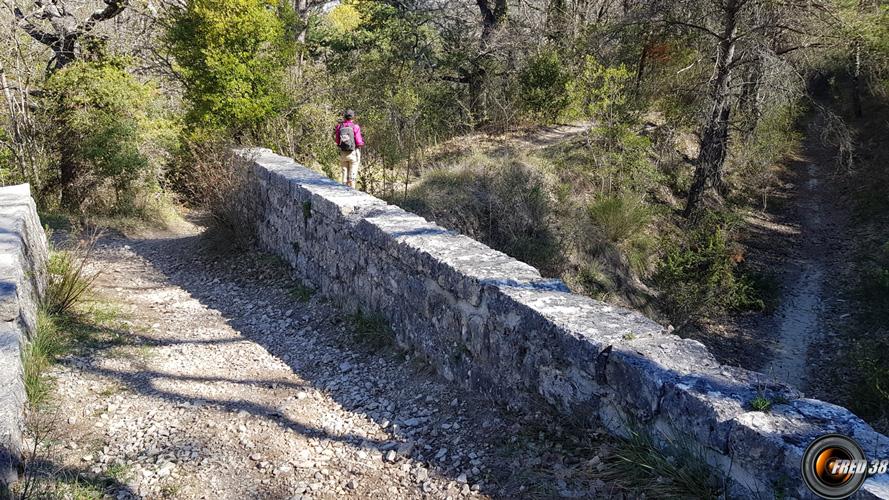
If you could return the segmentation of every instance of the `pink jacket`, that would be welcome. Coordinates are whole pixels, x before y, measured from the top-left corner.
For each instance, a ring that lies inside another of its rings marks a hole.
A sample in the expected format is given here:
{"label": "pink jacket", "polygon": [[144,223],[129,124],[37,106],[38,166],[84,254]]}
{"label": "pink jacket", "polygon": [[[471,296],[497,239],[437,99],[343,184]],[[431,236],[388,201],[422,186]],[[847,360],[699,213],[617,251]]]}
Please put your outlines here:
{"label": "pink jacket", "polygon": [[364,146],[364,142],[361,133],[360,126],[351,120],[347,120],[343,122],[336,125],[334,132],[334,139],[336,144],[339,145],[340,141],[339,132],[341,127],[345,125],[351,126],[353,128],[355,139],[356,145],[359,149]]}

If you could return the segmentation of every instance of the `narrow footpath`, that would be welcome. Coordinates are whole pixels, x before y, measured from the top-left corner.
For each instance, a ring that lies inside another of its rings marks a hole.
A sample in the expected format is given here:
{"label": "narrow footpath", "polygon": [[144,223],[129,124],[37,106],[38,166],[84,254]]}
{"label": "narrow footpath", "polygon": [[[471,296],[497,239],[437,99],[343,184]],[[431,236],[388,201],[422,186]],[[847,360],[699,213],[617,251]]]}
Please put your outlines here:
{"label": "narrow footpath", "polygon": [[828,356],[818,351],[818,346],[827,338],[838,334],[837,329],[842,327],[842,319],[848,316],[842,295],[846,291],[847,231],[849,213],[832,180],[837,174],[832,160],[810,131],[809,136],[804,143],[803,157],[794,162],[787,206],[782,207],[778,234],[770,243],[781,248],[773,248],[768,251],[783,254],[783,273],[779,278],[781,285],[778,307],[773,314],[759,322],[759,337],[770,339],[772,355],[759,369],[804,391],[808,390],[810,377],[816,376]]}
{"label": "narrow footpath", "polygon": [[92,342],[63,359],[51,372],[56,388],[46,430],[32,467],[75,489],[98,492],[116,499],[141,498],[269,499],[565,497],[612,496],[611,487],[594,476],[602,468],[595,450],[603,443],[593,434],[581,436],[585,451],[573,457],[556,438],[567,438],[558,423],[541,415],[515,415],[477,395],[471,397],[437,377],[429,367],[390,348],[378,352],[356,339],[354,323],[339,310],[316,296],[302,303],[287,269],[276,258],[259,254],[222,254],[210,249],[195,227],[188,233],[138,241],[112,235],[101,240],[91,267],[101,272],[96,293],[100,300],[95,315],[105,317]]}

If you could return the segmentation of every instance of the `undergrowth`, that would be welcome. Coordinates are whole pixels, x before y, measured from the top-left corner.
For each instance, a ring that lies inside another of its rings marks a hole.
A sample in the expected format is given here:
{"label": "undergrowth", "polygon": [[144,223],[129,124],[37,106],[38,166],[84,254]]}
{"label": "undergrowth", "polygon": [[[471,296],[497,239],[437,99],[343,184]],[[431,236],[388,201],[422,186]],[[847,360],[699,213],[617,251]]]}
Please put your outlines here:
{"label": "undergrowth", "polygon": [[67,249],[63,250],[54,250],[50,252],[47,268],[47,283],[41,307],[50,315],[58,315],[70,313],[75,304],[81,300],[91,287],[99,273],[89,273],[85,268],[98,240],[98,233],[85,240],[76,242]]}
{"label": "undergrowth", "polygon": [[703,316],[710,316],[733,310],[761,310],[767,307],[767,298],[774,294],[768,290],[775,288],[767,279],[757,277],[743,266],[743,250],[733,241],[732,232],[739,223],[735,218],[721,214],[710,212],[689,227],[686,235],[668,248],[655,276],[655,280],[662,292],[664,307],[670,317],[680,325]]}
{"label": "undergrowth", "polygon": [[44,402],[51,389],[44,375],[45,371],[51,363],[67,349],[68,339],[64,332],[59,326],[59,319],[42,308],[38,312],[36,326],[30,340],[23,348],[22,355],[25,388],[28,401],[33,406],[39,406]]}
{"label": "undergrowth", "polygon": [[298,283],[296,283],[289,291],[289,295],[296,300],[300,302],[308,302],[314,294],[316,292],[311,288],[310,288]]}
{"label": "undergrowth", "polygon": [[849,407],[858,415],[873,422],[884,428],[889,427],[889,331],[885,326],[889,321],[889,239],[884,243],[868,250],[869,258],[858,264],[861,270],[858,288],[860,299],[864,305],[865,313],[855,327],[856,331],[867,334],[858,334],[850,339],[850,347],[846,357],[845,365],[850,367],[858,374],[857,383],[851,385]]}
{"label": "undergrowth", "polygon": [[364,312],[360,310],[349,318],[353,325],[353,330],[356,337],[360,342],[376,350],[382,349],[392,345],[394,341],[394,334],[385,318],[378,314]]}
{"label": "undergrowth", "polygon": [[703,457],[702,446],[690,438],[679,438],[665,444],[672,453],[667,454],[657,447],[649,436],[637,431],[632,431],[627,439],[620,440],[612,456],[606,460],[606,466],[602,471],[602,479],[619,485],[633,496],[643,495],[649,498],[719,498],[723,485]]}

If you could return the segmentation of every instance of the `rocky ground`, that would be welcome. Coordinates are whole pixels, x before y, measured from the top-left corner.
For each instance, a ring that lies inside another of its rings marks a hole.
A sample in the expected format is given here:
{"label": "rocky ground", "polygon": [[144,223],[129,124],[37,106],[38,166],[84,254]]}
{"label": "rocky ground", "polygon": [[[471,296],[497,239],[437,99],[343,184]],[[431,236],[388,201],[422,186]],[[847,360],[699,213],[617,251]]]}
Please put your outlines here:
{"label": "rocky ground", "polygon": [[619,486],[598,479],[611,444],[592,433],[571,433],[547,415],[517,415],[478,396],[469,396],[436,376],[429,368],[390,347],[374,348],[363,341],[355,322],[331,304],[297,286],[279,260],[256,253],[218,253],[193,227],[188,233],[141,240],[112,236],[101,239],[91,265],[100,275],[90,318],[93,326],[80,327],[78,348],[52,368],[55,390],[50,407],[31,415],[31,430],[39,444],[28,465],[32,491],[72,498],[439,498],[590,497],[618,495]]}

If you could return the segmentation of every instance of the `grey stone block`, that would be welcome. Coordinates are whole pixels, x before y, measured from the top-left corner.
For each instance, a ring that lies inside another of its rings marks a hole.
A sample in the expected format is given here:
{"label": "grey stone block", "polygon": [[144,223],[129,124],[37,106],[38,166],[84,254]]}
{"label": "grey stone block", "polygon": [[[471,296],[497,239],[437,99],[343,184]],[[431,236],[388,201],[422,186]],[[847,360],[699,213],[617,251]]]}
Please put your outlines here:
{"label": "grey stone block", "polygon": [[46,265],[48,258],[47,244],[28,185],[0,187],[0,493],[17,479],[20,463],[24,405],[26,400],[22,376],[21,349],[36,327],[36,319],[38,304],[46,287]]}

